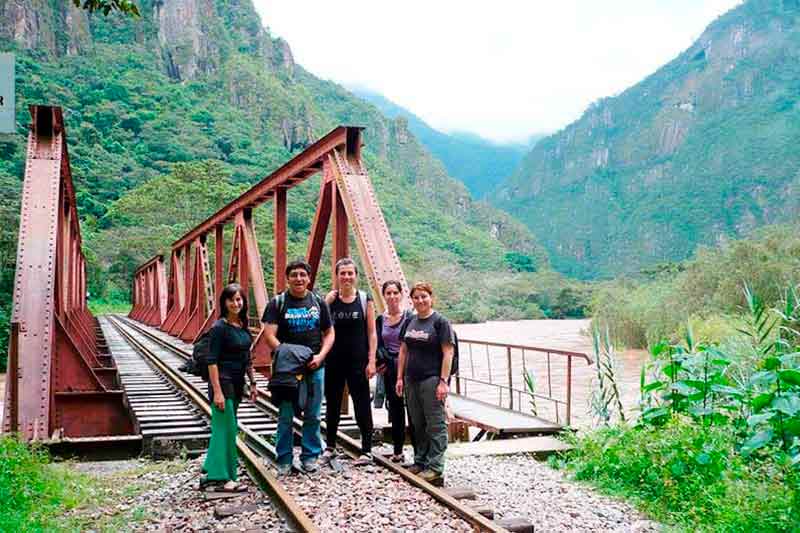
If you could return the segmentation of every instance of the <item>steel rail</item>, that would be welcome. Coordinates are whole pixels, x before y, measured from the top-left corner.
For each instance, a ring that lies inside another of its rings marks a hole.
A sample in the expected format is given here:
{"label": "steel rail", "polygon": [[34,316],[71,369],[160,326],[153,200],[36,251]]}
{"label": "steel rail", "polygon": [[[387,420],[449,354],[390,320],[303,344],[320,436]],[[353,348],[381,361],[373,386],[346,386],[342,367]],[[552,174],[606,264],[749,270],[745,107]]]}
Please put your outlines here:
{"label": "steel rail", "polygon": [[[405,481],[425,492],[445,507],[451,510],[478,530],[496,533],[509,533],[506,529],[488,519],[470,507],[463,504],[443,490],[427,482],[400,466],[377,454],[373,454],[373,459],[376,464],[398,475]],[[131,319],[120,317],[122,321],[143,335],[176,354],[185,359],[191,358],[191,354],[151,333]],[[356,440],[341,432],[337,432],[337,441],[350,457],[361,455],[361,446]],[[267,400],[270,396],[267,392],[257,388],[259,399],[259,405],[268,409],[277,415],[277,408]],[[294,422],[295,431],[299,430],[303,422],[295,417]],[[326,424],[322,420],[321,427],[326,430]]]}
{"label": "steel rail", "polygon": [[[263,463],[260,456],[241,438],[237,437],[236,442],[238,451],[244,458],[249,469],[261,487],[266,490],[292,524],[301,531],[310,533],[319,531],[315,524]],[[117,316],[110,316],[109,321],[130,344],[135,349],[178,387],[199,407],[210,417],[211,413],[211,406],[205,397],[178,371],[173,369],[142,344],[120,324],[133,328],[130,323],[124,324]],[[254,437],[266,444],[258,435],[239,424],[239,429],[250,438]],[[272,447],[268,445],[267,450]],[[272,453],[274,458],[274,447]]]}

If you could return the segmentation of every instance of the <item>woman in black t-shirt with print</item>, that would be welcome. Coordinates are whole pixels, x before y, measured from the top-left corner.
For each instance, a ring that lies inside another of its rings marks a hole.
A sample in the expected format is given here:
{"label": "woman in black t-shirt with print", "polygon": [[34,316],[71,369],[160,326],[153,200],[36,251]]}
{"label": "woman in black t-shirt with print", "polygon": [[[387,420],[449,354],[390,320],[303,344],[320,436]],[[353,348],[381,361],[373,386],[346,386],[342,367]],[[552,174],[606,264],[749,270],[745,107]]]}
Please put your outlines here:
{"label": "woman in black t-shirt with print", "polygon": [[404,393],[415,440],[415,463],[410,469],[428,482],[441,485],[444,469],[444,456],[448,441],[445,402],[449,391],[448,384],[454,351],[454,337],[452,327],[448,320],[433,309],[433,292],[430,283],[419,282],[412,287],[410,295],[417,314],[409,320],[402,330],[396,389],[398,396]]}
{"label": "woman in black t-shirt with print", "polygon": [[376,358],[377,339],[375,329],[375,309],[370,293],[357,290],[357,267],[351,258],[341,258],[335,266],[338,290],[331,291],[326,297],[336,332],[334,344],[326,360],[325,380],[326,416],[326,448],[322,460],[328,460],[335,455],[336,436],[340,419],[340,409],[346,384],[353,401],[356,421],[361,434],[362,454],[356,461],[356,465],[367,464],[372,460],[371,454],[373,425],[370,396],[369,381],[376,372]]}

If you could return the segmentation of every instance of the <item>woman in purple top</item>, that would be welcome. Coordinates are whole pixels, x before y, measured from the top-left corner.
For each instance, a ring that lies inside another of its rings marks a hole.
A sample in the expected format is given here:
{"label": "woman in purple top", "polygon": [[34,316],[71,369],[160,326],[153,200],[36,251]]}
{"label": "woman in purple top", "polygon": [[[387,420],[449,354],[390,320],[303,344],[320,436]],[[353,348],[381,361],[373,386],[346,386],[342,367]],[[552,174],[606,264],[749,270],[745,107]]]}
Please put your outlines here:
{"label": "woman in purple top", "polygon": [[400,348],[400,341],[399,334],[404,324],[411,317],[411,313],[403,308],[403,295],[402,286],[399,281],[389,280],[382,285],[382,295],[386,304],[384,312],[376,318],[376,328],[378,339],[378,357],[379,371],[384,373],[386,392],[392,429],[392,437],[394,449],[394,453],[391,457],[392,461],[398,463],[403,461],[403,446],[405,439],[406,420],[403,397],[397,395],[395,388],[397,377],[397,359]]}

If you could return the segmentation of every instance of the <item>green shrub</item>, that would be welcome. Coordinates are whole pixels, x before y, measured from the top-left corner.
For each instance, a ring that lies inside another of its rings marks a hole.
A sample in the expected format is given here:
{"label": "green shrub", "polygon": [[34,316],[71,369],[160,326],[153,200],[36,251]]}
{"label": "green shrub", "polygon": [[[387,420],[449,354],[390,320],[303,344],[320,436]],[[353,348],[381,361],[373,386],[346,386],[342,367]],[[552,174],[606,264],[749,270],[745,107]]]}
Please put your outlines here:
{"label": "green shrub", "polygon": [[729,429],[718,427],[701,427],[682,417],[675,417],[663,426],[634,428],[623,425],[594,431],[574,440],[574,448],[563,463],[576,479],[588,481],[608,493],[630,499],[653,518],[687,531],[796,531],[800,526],[800,488],[796,471],[775,461],[747,461],[736,452],[735,437]]}
{"label": "green shrub", "polygon": [[674,268],[650,272],[648,278],[615,280],[599,286],[593,295],[590,306],[591,314],[596,324],[602,327],[608,326],[616,343],[629,347],[641,348],[664,339],[674,342],[681,338],[681,331],[690,317],[693,321],[708,322],[708,341],[719,340],[712,337],[724,337],[724,317],[739,314],[746,305],[741,288],[744,282],[772,308],[782,300],[784,287],[796,285],[800,278],[800,240],[796,225],[774,225],[762,228],[747,239],[732,241],[715,248],[700,248],[692,259]]}

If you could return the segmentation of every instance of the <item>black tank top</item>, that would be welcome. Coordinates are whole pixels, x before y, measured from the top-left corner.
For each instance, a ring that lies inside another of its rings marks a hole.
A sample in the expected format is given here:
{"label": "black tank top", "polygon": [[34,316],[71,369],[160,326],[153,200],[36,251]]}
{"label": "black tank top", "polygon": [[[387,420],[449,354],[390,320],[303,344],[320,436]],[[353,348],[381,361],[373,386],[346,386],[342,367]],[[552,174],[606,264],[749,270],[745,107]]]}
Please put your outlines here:
{"label": "black tank top", "polygon": [[[368,339],[367,335],[366,310],[362,310],[360,299],[357,293],[353,303],[343,303],[338,294],[330,306],[331,315],[333,319],[335,331],[335,340],[333,348],[326,361],[327,366],[335,365],[339,368],[348,368],[363,370],[368,362]],[[371,297],[367,295],[367,302],[371,301]]]}

